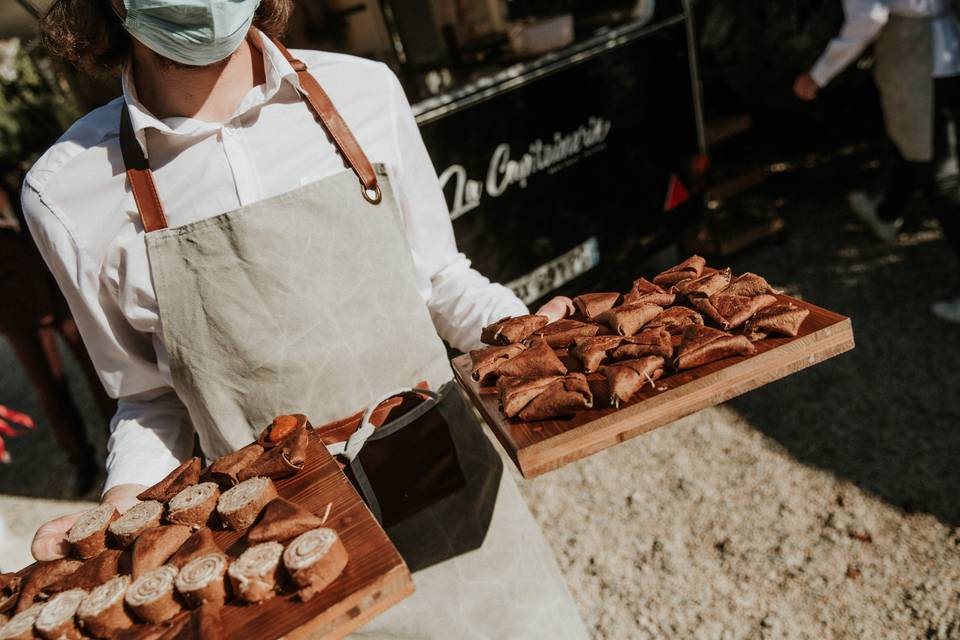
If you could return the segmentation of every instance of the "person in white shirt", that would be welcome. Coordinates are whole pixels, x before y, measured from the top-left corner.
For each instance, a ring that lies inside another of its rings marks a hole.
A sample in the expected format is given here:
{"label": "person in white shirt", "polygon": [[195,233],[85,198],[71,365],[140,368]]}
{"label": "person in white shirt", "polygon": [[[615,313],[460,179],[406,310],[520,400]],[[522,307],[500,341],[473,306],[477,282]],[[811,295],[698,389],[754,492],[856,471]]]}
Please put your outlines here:
{"label": "person in white shirt", "polygon": [[[960,178],[957,160],[958,139],[957,129],[960,119],[960,29],[947,0],[844,0],[845,22],[839,35],[832,40],[810,71],[800,74],[794,84],[794,92],[801,99],[814,100],[822,88],[873,44],[876,58],[875,77],[880,94],[886,129],[895,149],[895,162],[885,193],[878,199],[858,190],[850,194],[851,209],[879,239],[894,244],[903,224],[903,214],[910,199],[918,189],[927,192],[934,204],[945,239],[960,258]],[[930,310],[937,316],[950,322],[960,322],[960,300],[935,302]]]}
{"label": "person in white shirt", "polygon": [[[428,399],[449,444],[435,467],[408,463],[414,452],[399,450],[388,464],[411,476],[412,487],[440,467],[460,476],[459,484],[388,525],[385,517],[394,505],[380,504],[386,530],[414,572],[417,594],[363,628],[361,635],[417,638],[471,635],[585,637],[583,625],[545,541],[496,453],[455,385],[440,335],[458,349],[476,348],[482,326],[528,310],[512,292],[477,273],[456,246],[444,197],[401,86],[387,66],[360,58],[316,51],[289,52],[275,39],[285,28],[293,0],[58,0],[40,25],[50,48],[76,64],[121,73],[123,96],[83,117],[35,164],[23,184],[23,207],[30,230],[72,308],[106,390],[120,401],[108,446],[105,500],[124,510],[136,503],[136,496],[192,454],[195,433],[208,461],[246,445],[278,414],[305,412],[316,426],[333,422],[425,381]],[[65,553],[64,535],[77,516],[66,516],[40,528],[32,546],[38,560]],[[568,301],[558,298],[538,311],[552,320],[564,316]]]}

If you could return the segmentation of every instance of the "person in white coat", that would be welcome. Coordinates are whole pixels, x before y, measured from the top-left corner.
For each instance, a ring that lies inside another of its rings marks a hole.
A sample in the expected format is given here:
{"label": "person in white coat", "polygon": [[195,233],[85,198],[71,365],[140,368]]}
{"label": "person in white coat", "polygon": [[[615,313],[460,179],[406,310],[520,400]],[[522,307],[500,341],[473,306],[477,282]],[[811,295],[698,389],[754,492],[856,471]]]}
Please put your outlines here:
{"label": "person in white coat", "polygon": [[[443,194],[402,88],[387,66],[372,61],[320,51],[289,51],[277,40],[293,8],[291,0],[58,0],[41,24],[49,48],[74,62],[118,72],[124,95],[80,119],[30,170],[23,187],[24,212],[32,234],[70,304],[105,387],[120,403],[112,424],[104,500],[125,511],[141,492],[191,455],[195,433],[208,461],[248,445],[277,414],[306,413],[315,426],[336,422],[399,392],[414,400],[436,435],[416,448],[393,444],[410,421],[384,424],[377,445],[390,448],[360,487],[413,573],[417,593],[359,630],[360,637],[586,637],[585,630],[547,543],[454,380],[441,337],[460,349],[476,348],[483,325],[528,311],[511,291],[484,278],[457,249]],[[38,560],[65,553],[65,534],[76,515],[41,526],[32,546]],[[562,317],[568,301],[558,299],[540,311],[550,319]],[[398,483],[377,497],[377,470]]]}
{"label": "person in white coat", "polygon": [[[801,99],[814,100],[822,88],[873,44],[876,58],[875,79],[879,90],[886,129],[895,149],[895,163],[885,192],[878,198],[861,191],[850,193],[850,208],[880,240],[892,244],[896,242],[903,223],[903,213],[911,197],[919,190],[926,192],[932,201],[946,240],[956,255],[960,257],[960,172],[957,161],[958,139],[957,126],[960,122],[960,28],[947,0],[844,0],[845,22],[839,35],[832,40],[810,71],[800,74],[794,84],[794,92]],[[949,322],[960,322],[960,297],[934,303],[931,309],[936,316]]]}

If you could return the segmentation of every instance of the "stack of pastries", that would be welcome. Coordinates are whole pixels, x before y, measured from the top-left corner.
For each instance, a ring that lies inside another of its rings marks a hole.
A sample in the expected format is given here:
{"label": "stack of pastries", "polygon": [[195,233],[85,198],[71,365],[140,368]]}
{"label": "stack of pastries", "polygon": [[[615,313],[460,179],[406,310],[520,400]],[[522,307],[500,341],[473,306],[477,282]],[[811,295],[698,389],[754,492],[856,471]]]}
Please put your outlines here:
{"label": "stack of pastries", "polygon": [[[336,531],[324,526],[326,520],[279,496],[272,480],[298,473],[305,463],[312,426],[303,415],[277,417],[256,442],[202,469],[198,457],[182,464],[161,481],[138,496],[140,502],[120,516],[112,505],[101,505],[81,515],[66,537],[72,553],[64,559],[38,563],[20,574],[0,574],[0,638],[202,638],[221,638],[220,609],[227,601],[254,604],[281,594],[293,594],[305,601],[331,584],[343,572],[349,557]],[[214,540],[213,528],[246,531],[238,552],[228,556]]]}
{"label": "stack of pastries", "polygon": [[535,315],[505,318],[483,329],[481,339],[488,347],[471,352],[472,378],[482,386],[496,386],[501,410],[509,418],[529,423],[560,417],[595,408],[619,407],[633,400],[645,385],[655,386],[658,379],[674,372],[693,369],[728,357],[752,355],[757,341],[774,336],[796,337],[809,311],[780,299],[764,278],[750,272],[735,277],[729,269],[707,269],[704,258],[694,256],[650,279],[638,278],[628,293],[608,292],[589,293],[573,298],[566,317],[550,324],[545,316]]}

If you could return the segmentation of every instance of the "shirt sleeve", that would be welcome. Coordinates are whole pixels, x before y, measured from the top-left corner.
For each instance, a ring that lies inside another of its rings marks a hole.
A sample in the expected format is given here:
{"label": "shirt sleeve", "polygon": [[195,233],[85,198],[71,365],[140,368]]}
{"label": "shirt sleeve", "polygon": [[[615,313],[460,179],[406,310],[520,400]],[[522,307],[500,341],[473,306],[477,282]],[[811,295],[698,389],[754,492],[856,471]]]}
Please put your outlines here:
{"label": "shirt sleeve", "polygon": [[161,479],[192,452],[193,431],[185,408],[171,388],[165,384],[159,372],[151,337],[134,329],[124,318],[114,297],[107,292],[99,276],[100,268],[77,244],[53,205],[32,188],[28,179],[23,188],[22,199],[24,214],[33,238],[65,297],[88,351],[108,394],[118,399],[118,411],[111,422],[111,434],[108,443],[106,490],[118,484],[135,483],[150,485]]}
{"label": "shirt sleeve", "polygon": [[465,255],[458,250],[448,209],[438,178],[401,85],[391,71],[390,75],[391,109],[394,120],[396,171],[396,192],[417,271],[429,277],[428,307],[439,335],[455,348],[464,351],[480,347],[479,336],[483,327],[502,317],[527,314],[527,308],[511,290],[499,284],[493,283],[473,268]]}
{"label": "shirt sleeve", "polygon": [[889,8],[885,2],[878,0],[847,0],[844,4],[846,19],[839,35],[831,40],[826,48],[811,70],[811,75],[818,86],[824,87],[850,64],[856,60],[864,50],[876,37],[887,22],[889,15]]}
{"label": "shirt sleeve", "polygon": [[191,455],[193,448],[193,430],[184,406],[174,392],[162,390],[121,399],[118,403],[118,410],[111,422],[111,434],[107,444],[108,452],[106,462],[107,477],[103,492],[119,484],[135,483],[150,486],[162,479],[177,466]]}

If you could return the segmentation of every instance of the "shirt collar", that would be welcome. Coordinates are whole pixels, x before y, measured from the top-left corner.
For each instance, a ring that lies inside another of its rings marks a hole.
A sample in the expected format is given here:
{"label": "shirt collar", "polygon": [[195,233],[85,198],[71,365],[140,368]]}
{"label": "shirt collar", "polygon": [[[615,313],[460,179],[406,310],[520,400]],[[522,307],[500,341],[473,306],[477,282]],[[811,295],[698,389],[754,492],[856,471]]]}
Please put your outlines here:
{"label": "shirt collar", "polygon": [[[124,66],[121,77],[122,94],[129,111],[132,126],[137,140],[147,158],[146,131],[151,128],[165,135],[190,135],[201,131],[218,129],[221,125],[191,118],[175,117],[160,119],[153,115],[140,101],[136,89],[130,63]],[[254,29],[264,60],[265,83],[253,89],[239,104],[234,117],[241,115],[247,111],[268,101],[280,90],[284,82],[291,84],[297,91],[301,91],[301,85],[297,73],[271,39],[258,30]]]}

